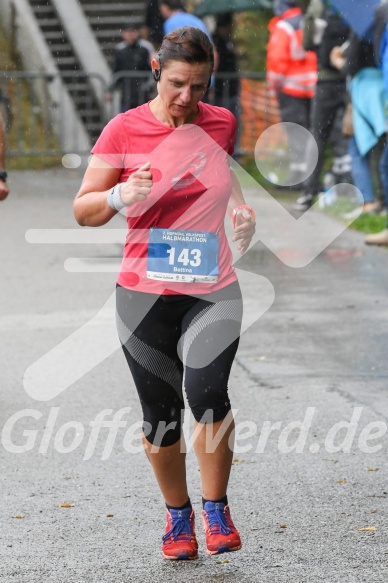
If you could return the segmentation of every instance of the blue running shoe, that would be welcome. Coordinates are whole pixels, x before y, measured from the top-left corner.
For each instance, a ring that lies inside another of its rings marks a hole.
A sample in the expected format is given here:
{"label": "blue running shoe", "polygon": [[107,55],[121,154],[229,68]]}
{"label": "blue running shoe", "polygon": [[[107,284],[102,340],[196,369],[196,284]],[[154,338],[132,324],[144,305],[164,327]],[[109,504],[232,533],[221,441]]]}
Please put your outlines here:
{"label": "blue running shoe", "polygon": [[182,510],[171,509],[166,511],[166,530],[162,540],[162,549],[163,555],[166,559],[179,560],[190,560],[198,558],[198,545],[195,533],[195,523],[194,510],[191,508],[186,508]]}
{"label": "blue running shoe", "polygon": [[202,515],[206,537],[207,555],[214,555],[232,551],[240,550],[242,546],[239,534],[232,521],[230,514],[229,506],[222,503],[217,503],[210,501],[206,502],[202,511]]}

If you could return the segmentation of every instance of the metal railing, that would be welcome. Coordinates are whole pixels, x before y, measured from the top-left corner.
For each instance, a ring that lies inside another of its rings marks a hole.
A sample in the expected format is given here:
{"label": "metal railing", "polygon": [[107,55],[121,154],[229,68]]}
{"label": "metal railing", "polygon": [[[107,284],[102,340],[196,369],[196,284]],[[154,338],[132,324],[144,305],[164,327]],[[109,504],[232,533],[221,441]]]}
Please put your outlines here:
{"label": "metal railing", "polygon": [[47,73],[34,72],[9,71],[0,73],[0,92],[7,97],[7,115],[5,115],[5,103],[2,108],[4,118],[8,119],[7,148],[7,156],[55,156],[68,152],[85,153],[89,151],[92,142],[88,128],[101,130],[108,119],[102,107],[97,116],[91,117],[92,109],[89,105],[94,97],[91,90],[85,90],[85,78],[90,83],[99,84],[101,96],[105,96],[106,86],[104,79],[98,75],[86,75],[81,72]]}
{"label": "metal railing", "polygon": [[[130,104],[142,104],[156,95],[156,85],[148,72],[126,72],[115,75],[108,83],[98,74],[89,75],[81,72],[56,73],[50,74],[35,72],[8,71],[0,73],[0,101],[8,132],[7,156],[54,156],[66,153],[88,154],[96,138],[107,122]],[[265,129],[280,120],[276,101],[269,95],[265,81],[265,74],[244,72],[238,75],[220,72],[216,77],[216,85],[211,88],[205,98],[207,102],[226,107],[235,114],[239,122],[239,149],[251,153],[259,136]],[[97,93],[100,105],[98,116],[89,105]],[[90,93],[85,89],[85,85],[90,86]],[[111,94],[113,86],[118,90]],[[236,94],[236,83],[239,88]]]}

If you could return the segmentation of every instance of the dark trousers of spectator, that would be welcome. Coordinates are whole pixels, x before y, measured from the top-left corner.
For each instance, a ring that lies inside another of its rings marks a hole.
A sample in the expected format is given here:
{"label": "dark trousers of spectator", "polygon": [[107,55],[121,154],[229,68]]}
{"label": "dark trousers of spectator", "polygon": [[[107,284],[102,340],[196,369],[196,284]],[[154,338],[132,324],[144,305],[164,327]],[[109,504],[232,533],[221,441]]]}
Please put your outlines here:
{"label": "dark trousers of spectator", "polygon": [[352,176],[354,184],[360,191],[363,196],[364,204],[369,203],[373,203],[375,200],[375,191],[373,183],[370,160],[369,155],[362,156],[359,150],[354,136],[349,138],[349,154],[352,160]]}
{"label": "dark trousers of spectator", "polygon": [[[318,161],[313,172],[306,181],[304,189],[306,193],[313,195],[319,194],[320,188],[320,177],[324,161],[325,149],[330,137],[333,151],[333,172],[340,181],[346,182],[350,179],[351,161],[348,151],[348,139],[342,134],[342,121],[346,105],[346,83],[342,80],[334,81],[318,81],[312,104],[310,131],[316,142],[318,149]],[[308,160],[309,168],[314,166],[312,160],[317,154],[310,149]]]}
{"label": "dark trousers of spectator", "polygon": [[[311,99],[292,96],[279,91],[277,96],[282,122],[287,124],[291,122],[308,130],[310,126],[310,111]],[[303,181],[306,173],[307,163],[307,154],[306,149],[307,141],[302,139],[299,133],[291,126],[285,127],[289,143],[290,159],[290,163],[289,167],[290,173],[289,179],[291,184],[297,184]]]}
{"label": "dark trousers of spectator", "polygon": [[[388,209],[388,139],[387,141],[384,135],[384,147],[379,163],[381,181],[383,186],[384,200],[386,206]],[[386,228],[388,229],[388,218]]]}
{"label": "dark trousers of spectator", "polygon": [[368,154],[370,160],[372,179],[375,191],[376,200],[380,202],[385,207],[388,194],[388,190],[387,171],[384,169],[388,160],[387,143],[387,135],[383,134],[379,139],[376,145],[372,148]]}

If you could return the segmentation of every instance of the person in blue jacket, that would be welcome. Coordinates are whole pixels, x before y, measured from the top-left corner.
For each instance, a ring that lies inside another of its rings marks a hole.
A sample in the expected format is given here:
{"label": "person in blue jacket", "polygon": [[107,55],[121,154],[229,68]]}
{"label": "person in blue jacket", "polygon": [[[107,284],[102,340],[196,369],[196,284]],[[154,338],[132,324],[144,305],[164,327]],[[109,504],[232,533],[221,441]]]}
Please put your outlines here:
{"label": "person in blue jacket", "polygon": [[192,26],[198,28],[207,34],[207,35],[211,41],[211,36],[205,24],[201,19],[190,13],[186,12],[182,0],[159,0],[159,6],[162,17],[165,19],[164,26],[164,34],[168,34],[175,29],[184,26]]}

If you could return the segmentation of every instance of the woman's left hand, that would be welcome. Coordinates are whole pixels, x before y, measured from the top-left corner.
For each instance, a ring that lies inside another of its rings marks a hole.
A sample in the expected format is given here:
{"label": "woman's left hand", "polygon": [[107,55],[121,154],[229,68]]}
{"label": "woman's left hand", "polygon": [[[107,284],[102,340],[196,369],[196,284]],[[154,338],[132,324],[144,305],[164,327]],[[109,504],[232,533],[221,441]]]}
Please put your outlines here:
{"label": "woman's left hand", "polygon": [[245,253],[249,246],[252,238],[256,230],[256,225],[255,218],[249,210],[244,208],[245,209],[238,210],[236,215],[235,220],[234,234],[231,241],[241,241],[238,245],[238,249],[242,255]]}

